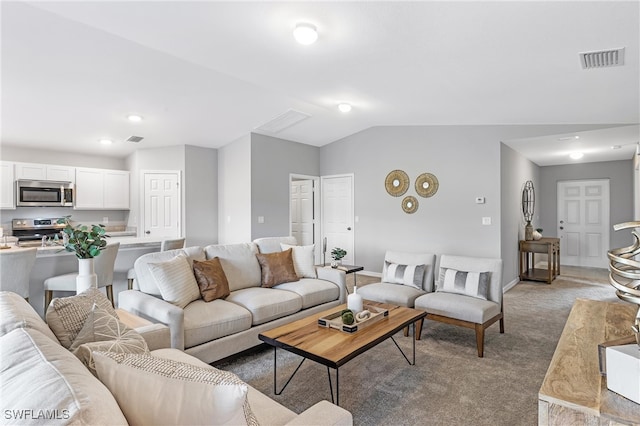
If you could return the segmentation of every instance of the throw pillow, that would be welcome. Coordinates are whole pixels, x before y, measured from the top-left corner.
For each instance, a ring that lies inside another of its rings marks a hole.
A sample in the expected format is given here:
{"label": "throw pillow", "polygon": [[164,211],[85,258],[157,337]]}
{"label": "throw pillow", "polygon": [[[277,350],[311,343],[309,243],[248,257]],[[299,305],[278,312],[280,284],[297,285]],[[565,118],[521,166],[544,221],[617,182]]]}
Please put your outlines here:
{"label": "throw pillow", "polygon": [[[120,354],[101,352],[96,352],[94,356],[98,376],[114,396],[127,420],[131,424],[234,424],[259,425],[247,400],[248,386],[232,373],[222,371],[212,367],[206,368],[158,357],[148,354]],[[140,409],[140,407],[153,407],[149,409]]]}
{"label": "throw pillow", "polygon": [[186,307],[191,302],[200,298],[200,291],[190,264],[187,258],[184,254],[181,254],[168,261],[157,263],[147,263],[148,267],[151,274],[155,280],[161,294],[162,298],[166,301],[182,308]]}
{"label": "throw pillow", "polygon": [[429,265],[406,265],[389,262],[385,260],[385,265],[383,273],[383,281],[385,282],[410,286],[423,291],[423,282],[425,274]]}
{"label": "throw pillow", "polygon": [[64,347],[68,349],[84,325],[87,318],[92,310],[94,304],[107,311],[111,315],[117,318],[117,315],[110,301],[97,289],[89,289],[77,295],[63,298],[54,298],[46,312],[46,320],[50,328]]}
{"label": "throw pillow", "polygon": [[272,287],[278,284],[289,282],[294,282],[299,280],[294,267],[292,255],[292,250],[290,249],[280,252],[262,254],[258,253],[256,256],[261,268],[261,283],[262,287]]}
{"label": "throw pillow", "polygon": [[92,351],[106,351],[122,353],[145,353],[149,351],[145,340],[138,332],[122,323],[118,319],[96,305],[95,304],[84,325],[73,342],[69,349],[73,353],[84,363],[91,372],[95,374],[95,367],[92,354]]}
{"label": "throw pillow", "polygon": [[460,294],[477,298],[487,300],[491,272],[473,272],[459,271],[452,269],[444,268],[440,268],[440,279],[437,291]]}
{"label": "throw pillow", "polygon": [[317,277],[315,268],[314,249],[314,245],[300,246],[295,246],[281,243],[280,245],[282,250],[292,249],[294,267],[298,277],[313,278]]}
{"label": "throw pillow", "polygon": [[211,259],[204,261],[193,260],[193,270],[195,278],[199,287],[199,291],[202,298],[205,302],[208,302],[229,296],[230,292],[228,281],[218,256]]}

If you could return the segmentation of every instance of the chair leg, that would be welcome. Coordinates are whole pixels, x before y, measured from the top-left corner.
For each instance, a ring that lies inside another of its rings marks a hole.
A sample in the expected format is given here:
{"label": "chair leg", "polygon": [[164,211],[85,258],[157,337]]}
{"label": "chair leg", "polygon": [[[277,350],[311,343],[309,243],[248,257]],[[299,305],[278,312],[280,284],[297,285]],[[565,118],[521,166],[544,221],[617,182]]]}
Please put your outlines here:
{"label": "chair leg", "polygon": [[128,280],[128,290],[132,290],[133,288],[133,283],[134,279],[130,278]]}
{"label": "chair leg", "polygon": [[409,334],[409,326],[407,326],[403,329],[404,333],[404,335],[406,338]]}
{"label": "chair leg", "polygon": [[51,302],[53,297],[53,291],[47,290],[45,291],[44,308],[44,312],[45,314]]}
{"label": "chair leg", "polygon": [[112,285],[107,285],[106,287],[106,291],[108,299],[111,301],[113,307],[115,308],[114,300],[113,295],[113,290]]}
{"label": "chair leg", "polygon": [[424,321],[424,318],[422,318],[416,323],[414,323],[414,327],[416,327],[415,332],[415,340],[420,340]]}
{"label": "chair leg", "polygon": [[483,357],[484,337],[484,328],[482,324],[475,324],[476,340],[477,345],[478,357]]}
{"label": "chair leg", "polygon": [[500,329],[500,333],[504,333],[504,317],[500,319],[499,322]]}

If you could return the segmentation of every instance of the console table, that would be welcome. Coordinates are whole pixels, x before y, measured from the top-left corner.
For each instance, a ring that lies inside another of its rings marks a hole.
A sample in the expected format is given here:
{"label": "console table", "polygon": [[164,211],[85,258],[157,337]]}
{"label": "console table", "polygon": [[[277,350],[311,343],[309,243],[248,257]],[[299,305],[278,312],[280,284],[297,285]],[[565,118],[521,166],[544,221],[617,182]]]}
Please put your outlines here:
{"label": "console table", "polygon": [[[549,285],[560,273],[560,238],[545,237],[538,240],[533,240],[529,241],[519,240],[519,276],[520,280],[540,281],[547,282]],[[547,254],[547,269],[539,269],[535,268],[535,253],[540,253]]]}
{"label": "console table", "polygon": [[637,307],[628,303],[607,302],[583,299],[577,299],[572,309],[553,356],[539,392],[538,413],[538,425],[640,425],[640,405],[609,390],[606,384],[606,377],[600,376],[598,349],[598,344],[632,335],[631,327]]}

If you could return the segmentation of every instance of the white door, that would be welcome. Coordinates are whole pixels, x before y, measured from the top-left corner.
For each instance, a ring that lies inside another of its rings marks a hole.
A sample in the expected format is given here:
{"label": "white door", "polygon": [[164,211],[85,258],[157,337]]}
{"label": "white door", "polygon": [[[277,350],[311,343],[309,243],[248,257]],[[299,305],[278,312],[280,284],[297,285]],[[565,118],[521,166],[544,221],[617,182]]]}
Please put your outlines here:
{"label": "white door", "polygon": [[561,263],[567,265],[606,268],[607,264],[606,252],[609,248],[609,179],[596,180],[562,181],[557,183],[558,204],[558,234],[560,238],[561,254]]}
{"label": "white door", "polygon": [[143,229],[145,237],[180,237],[180,209],[181,211],[180,199],[179,172],[143,172],[144,192],[144,211],[142,217],[144,218]]}
{"label": "white door", "polygon": [[347,255],[342,260],[344,264],[355,264],[354,241],[354,210],[353,187],[354,176],[351,174],[347,175],[326,176],[321,178],[322,200],[322,228],[323,238],[326,238],[326,261],[328,264],[331,260],[331,252],[333,248],[339,247],[347,251]]}
{"label": "white door", "polygon": [[299,245],[310,245],[314,243],[314,203],[313,180],[295,180],[291,182],[291,235],[295,237]]}

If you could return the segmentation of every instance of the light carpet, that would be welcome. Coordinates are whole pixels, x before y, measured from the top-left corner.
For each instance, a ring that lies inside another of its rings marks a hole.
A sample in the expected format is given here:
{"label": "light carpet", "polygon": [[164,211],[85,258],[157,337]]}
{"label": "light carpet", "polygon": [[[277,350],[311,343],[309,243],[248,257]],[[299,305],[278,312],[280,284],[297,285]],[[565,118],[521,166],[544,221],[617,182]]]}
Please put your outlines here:
{"label": "light carpet", "polygon": [[[519,283],[504,295],[505,334],[500,334],[497,323],[486,330],[484,358],[477,358],[474,330],[426,320],[421,340],[416,343],[416,366],[407,363],[391,340],[385,341],[340,368],[340,405],[352,413],[355,425],[536,425],[538,392],[569,313],[576,298],[582,298],[620,302],[607,280],[607,270],[563,267],[562,274],[551,284],[524,281]],[[273,395],[273,350],[271,347],[217,366],[235,373],[257,389],[296,412],[301,412],[322,399],[331,400],[326,367],[307,360],[281,396]],[[278,378],[280,387],[302,359],[285,351],[278,350]],[[398,333],[394,338],[407,354],[411,353],[411,340]],[[358,276],[358,286],[373,279]]]}

